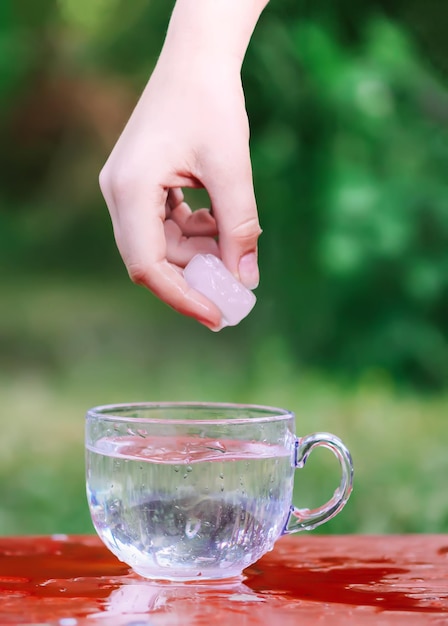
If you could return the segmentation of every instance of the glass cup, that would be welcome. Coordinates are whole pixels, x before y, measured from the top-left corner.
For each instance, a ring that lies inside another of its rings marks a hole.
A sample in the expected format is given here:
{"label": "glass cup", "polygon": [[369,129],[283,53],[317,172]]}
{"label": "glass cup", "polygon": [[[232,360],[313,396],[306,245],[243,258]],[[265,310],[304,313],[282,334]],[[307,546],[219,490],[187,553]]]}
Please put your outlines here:
{"label": "glass cup", "polygon": [[[316,433],[301,437],[295,435],[294,414],[288,410],[254,405],[190,403],[135,403],[96,407],[89,410],[86,416],[87,497],[94,526],[102,541],[115,555],[142,576],[153,579],[185,581],[212,580],[240,576],[243,570],[273,548],[275,541],[282,535],[316,527],[334,517],[347,502],[352,488],[353,469],[350,453],[340,439],[329,433]],[[302,468],[312,450],[320,446],[327,448],[337,457],[341,470],[340,484],[330,501],[315,509],[300,509],[292,505],[294,473],[297,468]]]}

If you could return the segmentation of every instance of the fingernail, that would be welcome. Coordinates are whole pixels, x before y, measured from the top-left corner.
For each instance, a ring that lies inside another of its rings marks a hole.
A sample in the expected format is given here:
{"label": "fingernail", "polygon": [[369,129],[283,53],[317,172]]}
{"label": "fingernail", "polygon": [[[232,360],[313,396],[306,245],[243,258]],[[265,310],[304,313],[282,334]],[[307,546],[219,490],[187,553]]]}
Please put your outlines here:
{"label": "fingernail", "polygon": [[228,325],[224,323],[214,327],[209,326],[209,330],[216,333],[220,331]]}
{"label": "fingernail", "polygon": [[217,323],[203,317],[197,317],[196,320],[201,324],[213,332],[218,332],[227,325],[225,320],[221,315],[221,317]]}
{"label": "fingernail", "polygon": [[252,252],[244,255],[240,260],[238,269],[240,281],[249,289],[253,290],[258,286],[259,282],[259,272],[256,253]]}
{"label": "fingernail", "polygon": [[213,332],[219,332],[223,328],[227,326],[227,325],[224,320],[220,320],[222,321],[217,325],[213,325],[209,322],[199,320],[203,325]]}

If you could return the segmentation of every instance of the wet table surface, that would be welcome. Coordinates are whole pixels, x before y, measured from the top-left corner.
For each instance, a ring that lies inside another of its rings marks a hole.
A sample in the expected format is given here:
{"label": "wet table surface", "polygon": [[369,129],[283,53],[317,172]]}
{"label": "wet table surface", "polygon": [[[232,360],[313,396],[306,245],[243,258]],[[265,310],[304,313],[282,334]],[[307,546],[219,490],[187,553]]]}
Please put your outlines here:
{"label": "wet table surface", "polygon": [[114,557],[96,537],[55,535],[50,537],[18,537],[0,538],[0,624],[76,626],[92,625],[165,626],[227,626],[274,626],[365,625],[448,625],[448,535],[362,536],[330,536],[304,535],[283,538],[276,543],[275,549],[246,571],[243,582],[203,584],[154,583],[141,578]]}

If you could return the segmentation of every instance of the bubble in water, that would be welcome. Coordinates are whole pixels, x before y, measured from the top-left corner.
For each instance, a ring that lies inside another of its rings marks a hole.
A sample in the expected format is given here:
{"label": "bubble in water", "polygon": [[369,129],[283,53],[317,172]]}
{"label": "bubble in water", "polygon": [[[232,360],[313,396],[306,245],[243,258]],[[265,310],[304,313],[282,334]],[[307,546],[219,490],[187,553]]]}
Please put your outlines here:
{"label": "bubble in water", "polygon": [[112,512],[120,509],[120,500],[116,499],[112,500],[109,506],[109,510]]}
{"label": "bubble in water", "polygon": [[224,479],[224,474],[222,473],[220,473],[219,476],[220,479]]}
{"label": "bubble in water", "polygon": [[193,468],[191,466],[187,466],[186,471],[188,473],[192,472]]}
{"label": "bubble in water", "polygon": [[179,472],[180,471],[180,467],[177,465],[175,465],[173,469],[174,469],[175,472]]}
{"label": "bubble in water", "polygon": [[215,441],[207,444],[206,448],[210,450],[219,452],[224,453],[227,451],[226,447],[219,441]]}
{"label": "bubble in water", "polygon": [[194,538],[197,534],[200,529],[201,525],[201,523],[199,519],[195,518],[190,518],[192,519],[188,519],[186,524],[185,531],[186,536],[190,539]]}

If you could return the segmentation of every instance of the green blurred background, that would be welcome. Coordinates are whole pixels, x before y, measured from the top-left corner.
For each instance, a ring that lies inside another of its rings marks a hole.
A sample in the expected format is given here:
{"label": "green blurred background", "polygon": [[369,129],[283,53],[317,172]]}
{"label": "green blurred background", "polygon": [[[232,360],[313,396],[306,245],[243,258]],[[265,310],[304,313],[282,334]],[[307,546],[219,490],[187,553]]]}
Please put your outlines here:
{"label": "green blurred background", "polygon": [[[448,42],[445,31],[448,9],[440,0],[379,2],[272,0],[257,27],[242,70],[251,125],[254,176],[263,233],[260,245],[261,281],[256,309],[240,326],[214,334],[170,310],[147,292],[131,284],[114,245],[109,218],[98,188],[97,176],[152,69],[164,37],[173,1],[163,0],[2,0],[0,7],[0,273],[2,292],[0,323],[0,386],[2,413],[0,444],[0,533],[92,532],[84,493],[83,416],[89,406],[102,403],[147,400],[188,400],[268,403],[296,410],[298,433],[327,429],[342,437],[353,453],[356,471],[355,490],[347,508],[321,532],[448,532],[447,450],[448,366]],[[297,479],[297,505],[319,505],[335,488],[336,463],[325,451],[316,451]],[[201,191],[188,194],[193,207],[205,201]]]}

